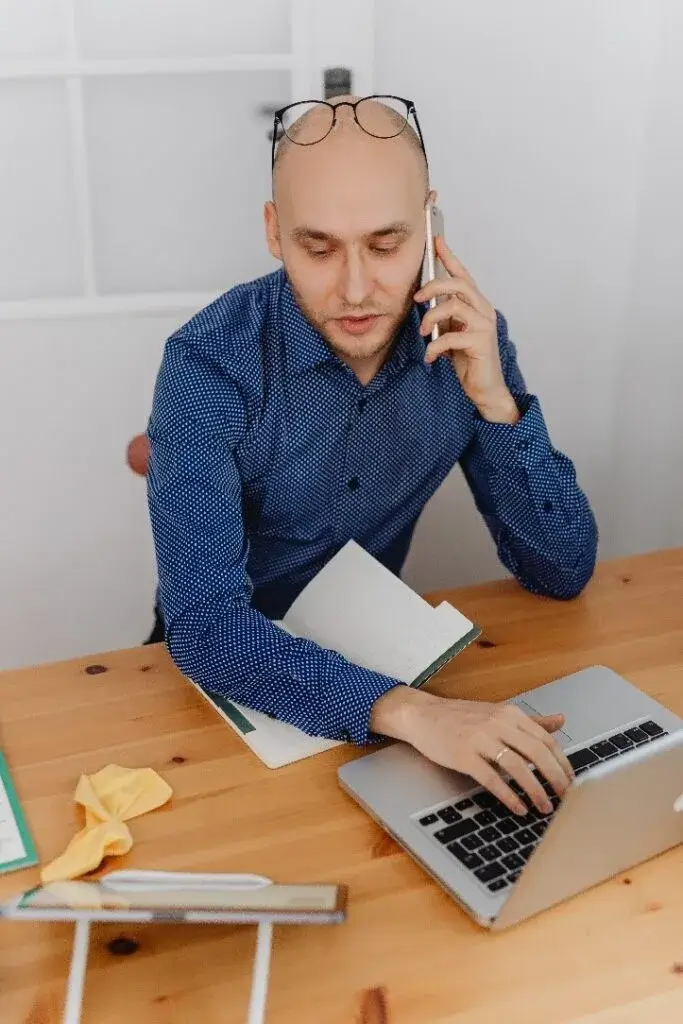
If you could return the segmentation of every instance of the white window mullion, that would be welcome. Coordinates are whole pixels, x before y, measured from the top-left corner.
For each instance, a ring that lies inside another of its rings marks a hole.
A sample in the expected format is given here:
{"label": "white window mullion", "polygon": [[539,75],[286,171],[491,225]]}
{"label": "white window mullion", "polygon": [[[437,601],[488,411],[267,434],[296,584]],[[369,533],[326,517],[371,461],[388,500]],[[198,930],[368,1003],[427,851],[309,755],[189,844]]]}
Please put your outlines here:
{"label": "white window mullion", "polygon": [[[68,77],[66,81],[72,161],[73,168],[81,255],[83,290],[85,297],[90,298],[97,294],[94,253],[91,194],[85,127],[83,96],[83,81],[78,75]],[[65,16],[68,20],[68,44],[70,58],[77,64],[79,53],[74,0],[63,0]]]}
{"label": "white window mullion", "polygon": [[279,97],[279,102],[282,106],[291,101],[321,98],[322,94],[321,70],[318,64],[314,62],[311,43],[312,0],[291,0],[291,47],[293,60],[291,82],[292,94],[291,99]]}
{"label": "white window mullion", "polygon": [[171,312],[192,312],[205,306],[215,299],[220,292],[197,292],[187,293],[171,291],[158,294],[146,293],[119,295],[98,295],[67,298],[44,298],[0,301],[0,320],[33,320],[134,314],[151,314]]}
{"label": "white window mullion", "polygon": [[88,59],[74,57],[56,60],[44,59],[39,60],[3,61],[0,65],[0,79],[14,80],[36,78],[56,78],[109,76],[202,74],[249,70],[289,70],[293,68],[292,54],[267,53],[263,54],[236,54],[223,57],[173,58],[153,58],[149,59],[129,58],[112,59],[108,58]]}

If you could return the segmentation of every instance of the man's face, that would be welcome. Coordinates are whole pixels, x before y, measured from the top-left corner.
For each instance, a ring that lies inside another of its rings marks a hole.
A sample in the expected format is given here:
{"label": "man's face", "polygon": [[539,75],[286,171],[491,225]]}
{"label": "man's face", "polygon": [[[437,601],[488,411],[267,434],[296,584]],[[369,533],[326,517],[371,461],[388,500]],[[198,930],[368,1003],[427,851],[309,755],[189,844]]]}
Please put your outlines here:
{"label": "man's face", "polygon": [[398,328],[410,308],[419,280],[425,241],[424,213],[425,185],[418,157],[404,139],[379,140],[366,137],[355,125],[347,125],[339,135],[310,147],[292,147],[285,157],[277,179],[276,208],[267,203],[266,220],[271,253],[282,260],[300,308],[337,354],[355,367],[376,362],[389,348]]}

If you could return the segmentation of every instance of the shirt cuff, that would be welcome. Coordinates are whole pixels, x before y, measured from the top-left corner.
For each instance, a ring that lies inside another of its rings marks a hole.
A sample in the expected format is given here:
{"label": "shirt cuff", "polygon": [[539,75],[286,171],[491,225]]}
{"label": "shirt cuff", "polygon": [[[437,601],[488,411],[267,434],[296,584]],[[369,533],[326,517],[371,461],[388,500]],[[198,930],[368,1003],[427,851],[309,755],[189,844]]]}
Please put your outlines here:
{"label": "shirt cuff", "polygon": [[491,464],[501,467],[508,467],[512,464],[516,464],[526,469],[544,461],[551,455],[552,447],[544,419],[537,396],[529,395],[520,398],[515,396],[516,403],[521,414],[521,419],[515,424],[489,422],[479,416],[477,424],[477,436],[482,452]]}
{"label": "shirt cuff", "polygon": [[345,739],[357,745],[363,745],[382,741],[387,738],[370,730],[370,720],[373,707],[377,700],[396,686],[406,684],[399,680],[353,665],[350,678],[345,679],[342,685],[348,705],[343,716],[342,734]]}

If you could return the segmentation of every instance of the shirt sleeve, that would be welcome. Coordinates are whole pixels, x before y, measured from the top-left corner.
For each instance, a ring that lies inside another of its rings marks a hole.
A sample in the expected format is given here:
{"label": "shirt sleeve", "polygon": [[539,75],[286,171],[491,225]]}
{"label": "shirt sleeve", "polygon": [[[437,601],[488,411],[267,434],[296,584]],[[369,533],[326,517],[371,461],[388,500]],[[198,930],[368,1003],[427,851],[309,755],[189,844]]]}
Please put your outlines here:
{"label": "shirt sleeve", "polygon": [[306,639],[293,638],[250,605],[253,587],[247,572],[248,541],[243,522],[241,481],[235,459],[235,448],[247,430],[247,404],[243,391],[221,366],[176,336],[167,342],[157,381],[148,430],[150,449],[148,504],[158,567],[159,601],[165,622],[167,647],[177,668],[203,688],[290,723],[310,734],[359,743],[374,742],[378,737],[369,732],[370,713],[375,700],[401,682],[355,665]]}
{"label": "shirt sleeve", "polygon": [[488,422],[478,416],[473,440],[460,462],[477,506],[495,542],[500,560],[523,586],[532,592],[560,599],[569,599],[578,595],[592,576],[595,565],[598,536],[596,522],[586,497],[578,485],[574,466],[568,457],[553,448],[538,398],[528,393],[517,363],[515,347],[509,338],[505,318],[498,312],[497,319],[499,348],[504,377],[521,413],[521,419],[514,425]]}

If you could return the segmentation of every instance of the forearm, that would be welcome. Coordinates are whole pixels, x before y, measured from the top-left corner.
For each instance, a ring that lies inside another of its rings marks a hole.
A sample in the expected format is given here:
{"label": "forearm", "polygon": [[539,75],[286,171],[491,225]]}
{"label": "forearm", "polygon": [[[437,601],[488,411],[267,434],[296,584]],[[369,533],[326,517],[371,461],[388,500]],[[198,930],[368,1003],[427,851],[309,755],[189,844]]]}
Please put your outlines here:
{"label": "forearm", "polygon": [[567,457],[552,447],[537,399],[529,398],[520,420],[514,425],[483,423],[479,426],[477,441],[464,468],[479,507],[495,540],[502,563],[530,590],[559,598],[571,598],[582,590],[594,570],[597,546],[597,527],[587,499],[577,484],[574,467]]}
{"label": "forearm", "polygon": [[167,642],[172,659],[181,671],[209,692],[215,692],[295,726],[310,734],[362,744],[372,740],[370,721],[372,708],[380,697],[398,686],[398,681],[352,664],[335,652],[324,649],[306,639],[292,637],[242,600],[226,600],[192,608],[169,622],[167,628]]}

